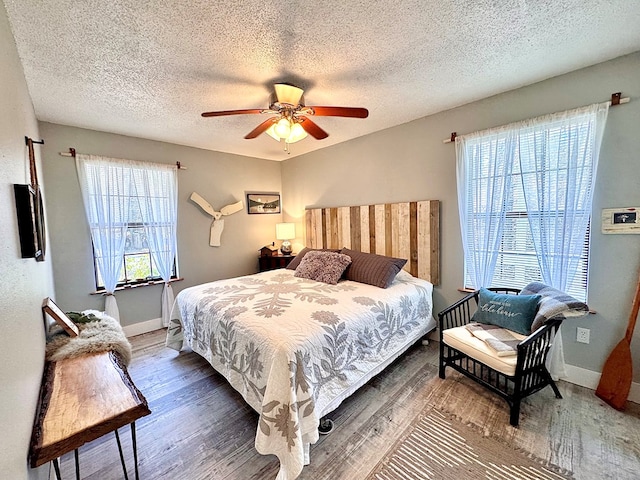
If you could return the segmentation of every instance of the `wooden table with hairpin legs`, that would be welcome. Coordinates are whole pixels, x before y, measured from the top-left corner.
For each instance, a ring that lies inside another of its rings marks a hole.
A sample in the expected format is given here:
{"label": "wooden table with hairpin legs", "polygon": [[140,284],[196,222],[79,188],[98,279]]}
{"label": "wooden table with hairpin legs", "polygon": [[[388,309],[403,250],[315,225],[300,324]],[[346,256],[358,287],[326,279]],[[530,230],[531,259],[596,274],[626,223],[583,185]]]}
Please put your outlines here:
{"label": "wooden table with hairpin legs", "polygon": [[84,355],[55,362],[46,362],[40,394],[39,405],[34,425],[29,454],[30,466],[35,468],[52,460],[57,478],[61,479],[58,457],[71,451],[75,453],[76,480],[80,479],[78,447],[113,431],[115,435],[125,480],[128,476],[118,429],[130,423],[131,429],[135,478],[139,479],[135,430],[135,421],[151,413],[146,400],[134,384],[119,356],[111,352]]}

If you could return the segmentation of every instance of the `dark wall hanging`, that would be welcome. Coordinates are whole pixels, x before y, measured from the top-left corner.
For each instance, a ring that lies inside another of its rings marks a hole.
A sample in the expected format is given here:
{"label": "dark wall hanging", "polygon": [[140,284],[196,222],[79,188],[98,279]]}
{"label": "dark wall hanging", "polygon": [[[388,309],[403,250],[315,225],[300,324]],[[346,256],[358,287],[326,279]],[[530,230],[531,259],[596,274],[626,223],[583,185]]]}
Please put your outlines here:
{"label": "dark wall hanging", "polygon": [[31,185],[14,184],[14,192],[16,204],[18,227],[22,258],[34,258],[38,261],[45,261],[46,238],[44,214],[42,198],[38,183],[33,143],[44,144],[44,141],[35,141],[25,136],[25,142],[28,147],[29,154]]}

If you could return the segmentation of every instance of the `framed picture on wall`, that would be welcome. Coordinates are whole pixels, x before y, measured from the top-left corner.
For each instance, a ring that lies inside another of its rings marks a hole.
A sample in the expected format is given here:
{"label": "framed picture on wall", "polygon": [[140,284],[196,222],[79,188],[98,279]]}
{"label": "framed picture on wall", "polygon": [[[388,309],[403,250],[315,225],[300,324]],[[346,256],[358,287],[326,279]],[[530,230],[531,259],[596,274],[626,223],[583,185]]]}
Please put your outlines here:
{"label": "framed picture on wall", "polygon": [[249,214],[277,214],[281,213],[281,208],[280,193],[247,193],[247,206]]}

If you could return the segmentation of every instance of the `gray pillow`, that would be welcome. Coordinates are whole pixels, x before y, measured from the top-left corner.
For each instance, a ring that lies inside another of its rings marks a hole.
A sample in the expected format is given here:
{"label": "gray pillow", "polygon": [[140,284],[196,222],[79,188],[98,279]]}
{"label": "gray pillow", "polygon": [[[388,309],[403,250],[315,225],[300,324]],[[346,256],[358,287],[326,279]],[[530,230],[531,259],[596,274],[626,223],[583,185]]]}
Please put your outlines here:
{"label": "gray pillow", "polygon": [[314,251],[326,251],[339,253],[341,251],[338,249],[313,249],[305,247],[298,253],[295,257],[285,268],[295,270],[298,266],[302,260],[305,255],[309,252]]}
{"label": "gray pillow", "polygon": [[408,260],[355,251],[346,248],[342,248],[341,253],[349,256],[352,261],[345,272],[345,278],[351,280],[383,288],[388,288]]}
{"label": "gray pillow", "polygon": [[304,278],[335,285],[340,279],[344,271],[351,262],[351,260],[349,256],[334,252],[322,251],[310,251],[305,254],[304,257],[295,271],[294,276]]}

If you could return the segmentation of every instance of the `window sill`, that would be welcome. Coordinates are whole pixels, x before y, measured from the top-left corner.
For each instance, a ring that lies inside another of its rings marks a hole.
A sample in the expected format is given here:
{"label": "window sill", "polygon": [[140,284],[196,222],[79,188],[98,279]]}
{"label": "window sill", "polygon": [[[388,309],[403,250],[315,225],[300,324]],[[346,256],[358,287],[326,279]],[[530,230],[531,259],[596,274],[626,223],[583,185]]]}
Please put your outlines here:
{"label": "window sill", "polygon": [[463,288],[458,288],[458,291],[464,293],[471,293],[475,292],[475,289],[473,289],[462,287]]}
{"label": "window sill", "polygon": [[[476,290],[463,287],[459,288],[458,287],[458,291],[464,293],[472,293]],[[591,309],[587,312],[590,314],[597,314],[597,311]]]}
{"label": "window sill", "polygon": [[[165,283],[164,280],[155,280],[144,282],[128,284],[116,287],[115,292],[120,291],[132,289],[140,287],[150,286],[155,285],[161,285]],[[106,295],[106,290],[102,289],[89,294],[93,295]],[[171,283],[184,280],[185,279],[181,277],[179,278],[170,279],[168,283]]]}

